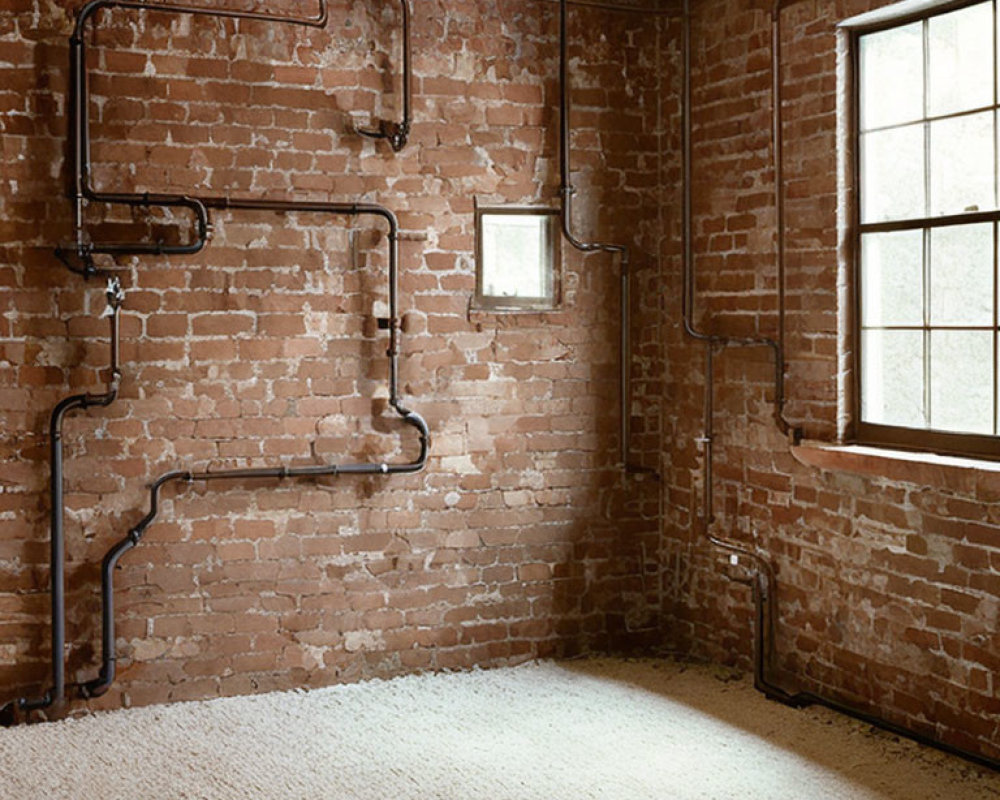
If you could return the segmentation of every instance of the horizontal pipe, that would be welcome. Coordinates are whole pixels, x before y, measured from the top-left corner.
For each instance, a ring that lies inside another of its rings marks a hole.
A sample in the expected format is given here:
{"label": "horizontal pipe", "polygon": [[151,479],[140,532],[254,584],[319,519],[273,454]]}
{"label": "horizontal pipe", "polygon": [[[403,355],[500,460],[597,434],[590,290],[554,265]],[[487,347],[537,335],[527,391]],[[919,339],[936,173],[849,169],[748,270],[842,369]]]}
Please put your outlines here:
{"label": "horizontal pipe", "polygon": [[395,475],[419,472],[426,466],[429,452],[429,428],[421,416],[396,404],[396,408],[405,422],[419,431],[420,451],[418,457],[412,462],[400,464],[384,463],[365,463],[320,465],[301,467],[257,468],[210,472],[172,471],[161,476],[150,486],[150,507],[148,512],[128,533],[107,552],[102,563],[102,663],[98,677],[79,686],[82,698],[96,698],[107,692],[116,677],[116,661],[113,583],[114,570],[121,556],[138,545],[146,530],[157,519],[160,508],[160,493],[169,483],[184,482],[236,481],[258,479],[287,479],[347,475]]}
{"label": "horizontal pipe", "polygon": [[[590,8],[617,12],[636,13],[651,17],[666,16],[674,16],[676,12],[669,10],[655,7],[609,2],[605,0],[568,0],[569,5],[581,8]],[[560,2],[560,0],[545,0],[549,2]]]}
{"label": "horizontal pipe", "polygon": [[152,3],[139,0],[92,0],[78,11],[71,41],[82,39],[86,23],[98,11],[105,8],[116,8],[171,13],[273,22],[321,28],[326,25],[328,18],[327,0],[319,0],[319,8],[317,16],[311,18],[269,14],[260,12],[232,10],[180,3]]}
{"label": "horizontal pipe", "polygon": [[[105,272],[94,267],[92,255],[190,255],[201,251],[207,242],[211,231],[205,204],[195,197],[162,194],[97,192],[90,184],[91,167],[89,121],[89,91],[87,86],[85,29],[88,22],[99,9],[116,8],[267,21],[319,27],[326,25],[328,17],[327,0],[320,0],[318,17],[304,18],[210,8],[185,4],[164,5],[133,0],[92,0],[79,10],[71,40],[71,111],[73,119],[74,183],[74,224],[77,254],[84,266],[79,268],[72,264],[61,248],[56,255],[73,271],[88,276]],[[196,235],[192,242],[179,245],[154,243],[88,243],[84,241],[83,205],[85,200],[134,207],[158,206],[190,208],[195,215]],[[407,0],[401,0],[404,34],[403,104],[404,116],[402,123],[392,123],[386,136],[395,150],[401,149],[409,132],[411,121],[411,52],[409,30],[409,8]],[[346,212],[347,204],[305,204],[259,201],[232,201],[227,198],[211,198],[214,208],[251,208],[279,210],[312,210],[342,213],[367,213],[363,211]],[[380,208],[369,204],[370,213],[379,213]]]}

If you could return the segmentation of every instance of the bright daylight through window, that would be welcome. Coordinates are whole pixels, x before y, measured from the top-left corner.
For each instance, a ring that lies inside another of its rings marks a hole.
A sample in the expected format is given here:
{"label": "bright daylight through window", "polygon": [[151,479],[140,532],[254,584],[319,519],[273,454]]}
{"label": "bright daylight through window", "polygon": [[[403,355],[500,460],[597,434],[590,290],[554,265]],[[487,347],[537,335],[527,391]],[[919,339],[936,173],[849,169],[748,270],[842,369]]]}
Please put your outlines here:
{"label": "bright daylight through window", "polygon": [[557,253],[559,237],[556,212],[548,209],[478,209],[476,214],[477,238],[477,307],[491,309],[552,309],[558,304]]}
{"label": "bright daylight through window", "polygon": [[983,454],[998,454],[997,354],[998,350],[997,274],[998,199],[997,194],[997,15],[995,2],[982,2],[857,36],[858,171],[860,194],[858,295],[860,398],[859,440]]}

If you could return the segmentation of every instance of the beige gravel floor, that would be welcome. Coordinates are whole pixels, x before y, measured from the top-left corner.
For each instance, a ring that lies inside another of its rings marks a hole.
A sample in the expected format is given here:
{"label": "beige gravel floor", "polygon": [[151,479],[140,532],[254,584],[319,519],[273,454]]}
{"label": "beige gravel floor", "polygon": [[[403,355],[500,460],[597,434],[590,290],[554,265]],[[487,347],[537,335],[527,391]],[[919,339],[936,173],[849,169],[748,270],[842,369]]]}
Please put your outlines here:
{"label": "beige gravel floor", "polygon": [[303,692],[280,693],[119,711],[55,723],[0,730],[0,798],[14,800],[95,798],[237,800],[247,798],[359,800],[857,800],[987,800],[1000,797],[1000,775],[819,708],[795,710],[764,700],[747,681],[721,669],[666,661],[602,659],[525,665],[508,669],[410,677]]}

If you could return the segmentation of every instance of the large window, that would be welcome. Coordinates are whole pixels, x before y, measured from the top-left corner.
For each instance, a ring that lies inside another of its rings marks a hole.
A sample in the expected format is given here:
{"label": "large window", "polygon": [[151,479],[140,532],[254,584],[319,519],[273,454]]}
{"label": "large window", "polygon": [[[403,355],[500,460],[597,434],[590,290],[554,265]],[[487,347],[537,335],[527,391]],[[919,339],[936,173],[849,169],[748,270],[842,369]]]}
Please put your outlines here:
{"label": "large window", "polygon": [[885,23],[856,34],[858,234],[858,439],[865,441],[1000,456],[1000,409],[998,405],[998,219],[998,76],[996,3],[992,0],[897,23]]}

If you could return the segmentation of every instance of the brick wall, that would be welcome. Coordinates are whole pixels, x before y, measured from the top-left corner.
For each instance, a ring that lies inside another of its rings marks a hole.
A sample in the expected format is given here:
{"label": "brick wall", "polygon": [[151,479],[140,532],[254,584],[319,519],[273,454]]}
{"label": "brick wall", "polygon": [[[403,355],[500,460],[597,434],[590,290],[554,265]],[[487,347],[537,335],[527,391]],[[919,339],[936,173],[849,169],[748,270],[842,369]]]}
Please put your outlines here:
{"label": "brick wall", "polygon": [[[716,466],[714,531],[769,553],[778,573],[777,663],[789,688],[810,688],[971,750],[1000,754],[1000,710],[995,679],[1000,663],[1000,497],[995,473],[870,459],[832,458],[806,449],[794,456],[770,419],[772,363],[766,350],[733,349],[716,356]],[[719,334],[774,336],[777,332],[774,204],[770,144],[770,8],[731,0],[710,0],[693,4],[694,233],[700,326]],[[813,439],[832,440],[838,431],[838,338],[836,22],[874,7],[873,3],[801,0],[782,11],[788,298],[788,415]],[[749,665],[750,597],[745,586],[725,580],[725,554],[706,547],[696,517],[701,490],[701,412],[704,348],[685,339],[679,329],[681,270],[676,243],[668,239],[663,252],[668,263],[666,347],[667,407],[664,430],[671,456],[663,551],[666,636],[675,646],[714,659]],[[670,239],[680,234],[679,218],[667,216]],[[669,202],[680,205],[680,192],[672,187]]]}
{"label": "brick wall", "polygon": [[[107,704],[149,702],[525,658],[595,648],[659,644],[718,661],[749,665],[751,608],[746,587],[729,581],[699,522],[704,349],[681,334],[680,21],[577,9],[572,14],[577,234],[634,245],[632,458],[664,475],[623,480],[616,467],[617,278],[605,259],[565,252],[567,304],[559,314],[500,316],[467,311],[473,284],[472,201],[557,204],[556,7],[526,0],[428,1],[414,6],[415,124],[410,146],[397,157],[349,133],[354,124],[399,112],[392,75],[398,56],[394,6],[335,3],[326,33],[245,23],[180,23],[119,13],[95,34],[95,93],[128,87],[95,105],[97,181],[107,188],[228,191],[235,195],[378,200],[399,212],[402,224],[403,309],[413,314],[401,361],[403,394],[431,423],[435,443],[429,470],[418,477],[176,490],[140,548],[126,556],[119,577],[121,678]],[[76,414],[68,424],[71,642],[73,675],[90,677],[96,643],[96,562],[145,508],[145,483],[166,468],[306,462],[342,454],[404,458],[409,446],[373,394],[386,378],[372,317],[383,298],[384,236],[376,226],[295,216],[225,213],[210,248],[193,259],[144,258],[122,264],[128,288],[124,396],[110,410]],[[812,451],[792,452],[769,420],[773,369],[766,349],[740,349],[716,355],[715,531],[769,553],[778,574],[777,662],[790,689],[799,683],[967,747],[996,755],[1000,504],[997,481],[981,471],[855,459],[836,465]],[[0,258],[1,567],[0,682],[11,693],[36,686],[46,662],[46,417],[60,396],[99,384],[105,352],[100,293],[56,265],[50,249],[69,230],[63,178],[66,6],[25,0],[0,13],[3,128]],[[693,4],[694,224],[699,326],[720,334],[776,334],[775,220],[770,152],[770,8],[730,0]],[[872,4],[801,0],[782,11],[787,239],[789,416],[813,439],[831,440],[839,428],[835,22]],[[96,230],[119,233],[172,220],[135,220],[93,207]]]}
{"label": "brick wall", "polygon": [[[400,116],[398,3],[333,1],[326,31],[128,11],[101,12],[91,34],[94,183],[102,189],[381,202],[401,220],[401,309],[410,315],[399,364],[404,401],[427,418],[433,435],[430,466],[422,475],[170,487],[159,519],[117,572],[119,680],[101,705],[136,704],[324,683],[423,669],[497,664],[621,643],[655,617],[657,589],[639,579],[641,558],[656,559],[656,498],[628,502],[617,460],[617,273],[606,258],[565,252],[566,308],[556,313],[506,316],[468,311],[474,284],[473,202],[557,205],[557,6],[521,0],[423,0],[413,5],[414,123],[409,146],[398,155],[353,133],[353,127]],[[258,212],[219,212],[211,245],[194,257],[126,257],[117,261],[125,288],[122,396],[110,408],[75,412],[66,421],[69,681],[93,678],[99,647],[98,587],[100,557],[146,512],[149,481],[167,470],[412,458],[417,443],[385,405],[385,340],[373,320],[385,311],[385,232],[379,221]],[[67,39],[76,2],[14,0],[0,10],[0,121],[3,151],[0,205],[0,681],[3,697],[38,691],[48,669],[48,416],[66,394],[102,390],[108,353],[102,284],[67,273],[51,252],[70,232],[66,153]],[[635,247],[640,279],[659,268],[660,23],[582,8],[572,13],[577,233],[626,241]],[[183,214],[137,215],[94,203],[86,212],[94,237],[185,236]],[[659,456],[657,405],[636,408],[644,452]],[[637,391],[651,395],[654,367],[637,371]]]}

